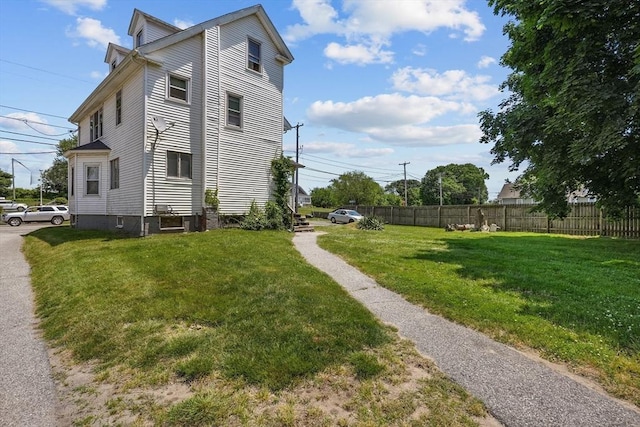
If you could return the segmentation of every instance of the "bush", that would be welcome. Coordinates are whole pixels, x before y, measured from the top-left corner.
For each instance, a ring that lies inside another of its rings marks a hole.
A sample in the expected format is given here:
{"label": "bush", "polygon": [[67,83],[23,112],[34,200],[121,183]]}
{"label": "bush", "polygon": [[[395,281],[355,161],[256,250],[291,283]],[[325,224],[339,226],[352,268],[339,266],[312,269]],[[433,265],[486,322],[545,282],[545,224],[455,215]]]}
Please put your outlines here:
{"label": "bush", "polygon": [[243,229],[257,231],[265,229],[280,230],[285,228],[283,220],[283,212],[276,202],[268,201],[265,205],[265,210],[260,209],[254,199],[251,205],[249,212],[239,226]]}
{"label": "bush", "polygon": [[379,231],[384,229],[384,224],[383,219],[378,217],[372,216],[371,217],[365,216],[357,223],[357,228],[367,230],[375,230]]}

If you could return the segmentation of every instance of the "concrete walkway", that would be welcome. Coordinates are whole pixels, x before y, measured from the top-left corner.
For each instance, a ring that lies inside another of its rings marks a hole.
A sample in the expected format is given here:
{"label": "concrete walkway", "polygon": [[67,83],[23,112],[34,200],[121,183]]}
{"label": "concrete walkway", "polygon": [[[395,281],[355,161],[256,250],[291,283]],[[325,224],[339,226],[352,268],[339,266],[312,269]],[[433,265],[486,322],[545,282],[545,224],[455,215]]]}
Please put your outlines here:
{"label": "concrete walkway", "polygon": [[23,241],[23,235],[42,226],[24,224],[18,227],[0,226],[0,425],[4,427],[50,427],[56,425],[55,409],[57,402],[46,347],[38,335],[33,305],[33,296],[30,284],[30,269],[20,249]]}
{"label": "concrete walkway", "polygon": [[408,302],[398,295],[380,286],[374,281],[346,263],[340,258],[318,247],[316,243],[317,233],[297,233],[292,241],[308,262],[329,275],[382,321],[397,327],[401,335],[415,342],[418,350],[424,355],[434,360],[440,369],[472,394],[484,402],[494,417],[507,426],[538,426],[542,427],[559,426],[565,427],[640,426],[640,411],[630,404],[616,400],[553,370],[548,366],[502,344],[496,342],[479,333],[446,320]]}

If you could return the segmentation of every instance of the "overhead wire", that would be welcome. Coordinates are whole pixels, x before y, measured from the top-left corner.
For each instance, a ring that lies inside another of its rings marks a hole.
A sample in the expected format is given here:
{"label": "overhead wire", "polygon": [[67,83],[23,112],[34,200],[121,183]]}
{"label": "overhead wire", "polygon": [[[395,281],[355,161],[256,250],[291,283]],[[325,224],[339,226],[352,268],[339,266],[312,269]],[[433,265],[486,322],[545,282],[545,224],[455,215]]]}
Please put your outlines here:
{"label": "overhead wire", "polygon": [[67,120],[68,118],[67,117],[44,113],[31,110],[22,109],[17,107],[9,106],[0,104],[0,107],[20,111],[27,112],[31,112],[40,115],[63,119]]}
{"label": "overhead wire", "polygon": [[33,124],[37,124],[47,126],[58,128],[66,129],[70,131],[76,131],[76,129],[71,128],[63,126],[55,125],[46,123],[38,122],[35,121],[22,118],[18,118],[2,115],[0,115],[0,118],[4,118],[23,122],[24,123],[29,122]]}
{"label": "overhead wire", "polygon": [[32,135],[18,132],[9,131],[0,129],[0,132],[8,133],[23,136],[37,138],[45,139],[50,140],[58,141],[58,139],[54,138],[45,137],[36,135]]}

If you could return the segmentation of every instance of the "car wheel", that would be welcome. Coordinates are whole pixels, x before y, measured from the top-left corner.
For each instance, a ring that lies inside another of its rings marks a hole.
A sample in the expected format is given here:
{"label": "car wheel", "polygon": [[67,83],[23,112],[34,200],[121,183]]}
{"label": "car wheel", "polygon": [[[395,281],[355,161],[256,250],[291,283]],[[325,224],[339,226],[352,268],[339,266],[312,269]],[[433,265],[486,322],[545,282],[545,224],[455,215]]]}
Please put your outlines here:
{"label": "car wheel", "polygon": [[354,221],[354,219],[350,218],[349,221],[349,223],[353,223]]}
{"label": "car wheel", "polygon": [[8,220],[8,224],[11,226],[19,226],[22,222],[20,218],[11,218]]}
{"label": "car wheel", "polygon": [[26,209],[25,208],[21,206],[17,208],[17,211],[22,212]]}
{"label": "car wheel", "polygon": [[51,223],[55,225],[60,225],[63,223],[64,219],[60,216],[55,216],[51,219]]}
{"label": "car wheel", "polygon": [[331,222],[335,224],[336,223],[336,219],[337,218],[333,217],[331,218]]}

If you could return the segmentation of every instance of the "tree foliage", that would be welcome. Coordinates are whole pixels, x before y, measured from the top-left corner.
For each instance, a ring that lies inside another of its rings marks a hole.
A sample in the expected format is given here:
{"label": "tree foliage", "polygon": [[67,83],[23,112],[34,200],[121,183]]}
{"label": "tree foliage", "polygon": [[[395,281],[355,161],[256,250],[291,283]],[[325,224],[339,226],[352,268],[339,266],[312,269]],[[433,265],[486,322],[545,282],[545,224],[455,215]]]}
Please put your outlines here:
{"label": "tree foliage", "polygon": [[285,227],[289,227],[291,222],[288,213],[289,211],[288,204],[291,193],[291,181],[294,171],[294,166],[292,160],[282,155],[272,160],[271,166],[272,178],[274,187],[273,196],[275,203],[280,210],[282,217],[282,221]]}
{"label": "tree foliage", "polygon": [[77,136],[73,136],[73,137],[60,140],[56,148],[57,156],[54,160],[52,166],[44,171],[42,175],[42,181],[44,190],[48,193],[56,194],[62,197],[67,197],[68,193],[68,162],[63,156],[65,152],[77,147]]}
{"label": "tree foliage", "polygon": [[[421,181],[414,179],[407,179],[407,206],[420,206],[422,203],[420,193]],[[385,192],[396,195],[400,197],[404,202],[405,190],[405,180],[398,180],[390,183],[385,186]]]}
{"label": "tree foliage", "polygon": [[313,189],[312,188],[310,195],[313,206],[325,208],[329,208],[334,207],[337,205],[333,191],[330,187],[322,188],[318,187]]}
{"label": "tree foliage", "polygon": [[362,172],[357,171],[353,171],[342,174],[337,178],[332,180],[331,188],[334,194],[336,203],[339,205],[353,204],[366,205],[374,205],[383,200],[383,196],[384,192],[381,186],[370,177]]}
{"label": "tree foliage", "polygon": [[583,186],[589,189],[610,213],[620,212],[625,206],[638,204],[640,193],[640,50],[640,2],[625,0],[544,1],[537,0],[489,0],[496,14],[509,15],[516,19],[505,26],[504,30],[512,44],[502,58],[502,64],[514,70],[501,87],[510,91],[510,96],[501,103],[499,112],[484,111],[479,114],[483,135],[480,142],[493,143],[494,164],[511,159],[510,170],[524,168],[522,176],[529,192],[541,202],[539,207],[553,216],[565,216],[568,211],[566,194]]}
{"label": "tree foliage", "polygon": [[12,182],[13,176],[11,173],[0,170],[0,196],[5,197],[6,197],[10,194],[10,190],[12,186]]}
{"label": "tree foliage", "polygon": [[444,166],[438,166],[437,168],[427,171],[421,183],[421,194],[422,202],[426,205],[435,205],[440,203],[440,177],[442,177],[442,188],[443,204],[449,205],[454,204],[476,204],[486,202],[488,197],[488,190],[484,181],[490,177],[483,169],[472,164],[469,163],[465,164],[451,164]]}

